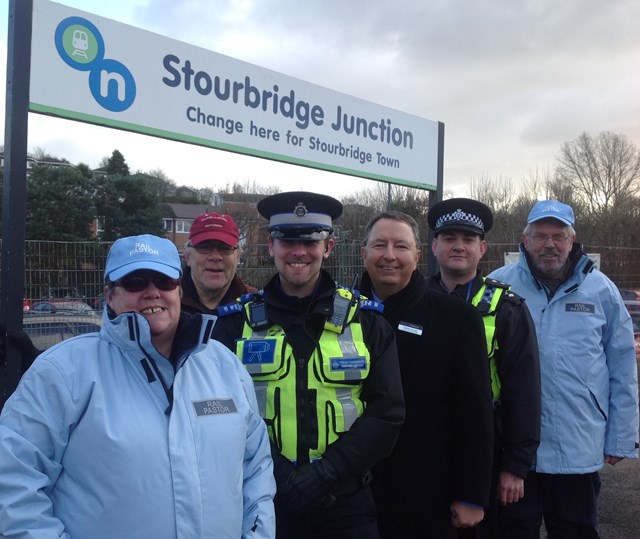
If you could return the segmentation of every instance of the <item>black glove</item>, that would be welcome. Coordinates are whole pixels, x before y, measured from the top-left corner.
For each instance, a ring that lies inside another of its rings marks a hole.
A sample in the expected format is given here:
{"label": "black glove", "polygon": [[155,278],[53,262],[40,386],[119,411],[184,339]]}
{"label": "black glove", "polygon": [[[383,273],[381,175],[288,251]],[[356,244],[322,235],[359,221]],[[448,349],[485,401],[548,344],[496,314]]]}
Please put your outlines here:
{"label": "black glove", "polygon": [[272,442],[271,447],[271,452],[273,463],[273,472],[278,491],[283,488],[291,474],[295,472],[295,467],[293,463],[279,452],[276,446]]}
{"label": "black glove", "polygon": [[335,503],[335,497],[333,491],[338,483],[338,479],[336,471],[329,461],[323,459],[315,463],[304,465],[296,469],[290,474],[282,488],[278,492],[289,509],[293,512],[303,513],[330,507]]}

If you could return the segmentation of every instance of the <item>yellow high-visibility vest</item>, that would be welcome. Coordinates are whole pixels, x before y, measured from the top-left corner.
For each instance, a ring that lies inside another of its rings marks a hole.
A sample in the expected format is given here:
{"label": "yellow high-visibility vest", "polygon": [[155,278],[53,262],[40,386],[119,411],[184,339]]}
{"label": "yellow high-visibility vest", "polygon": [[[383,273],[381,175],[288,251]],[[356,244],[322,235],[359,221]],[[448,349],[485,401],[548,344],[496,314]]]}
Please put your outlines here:
{"label": "yellow high-visibility vest", "polygon": [[510,287],[498,286],[497,282],[490,280],[488,285],[486,278],[483,281],[483,285],[473,297],[470,302],[480,310],[484,324],[486,341],[490,367],[491,382],[492,394],[494,403],[499,402],[501,394],[501,383],[499,378],[495,356],[495,353],[499,346],[495,337],[496,325],[496,310],[504,292]]}
{"label": "yellow high-visibility vest", "polygon": [[[371,366],[370,354],[364,342],[361,323],[353,320],[359,307],[356,299],[350,309],[344,329],[341,333],[327,329],[326,325],[311,357],[306,363],[302,364],[296,360],[283,328],[277,325],[271,325],[263,330],[253,330],[245,319],[242,338],[236,342],[236,353],[252,376],[261,416],[266,422],[271,440],[289,460],[296,461],[303,456],[297,455],[298,424],[301,420],[305,422],[305,428],[312,424],[314,441],[307,457],[311,461],[321,458],[328,446],[337,440],[342,433],[348,431],[358,417],[364,412],[365,404],[361,398],[363,382],[368,377]],[[300,399],[315,399],[315,418],[301,417],[299,410]],[[244,307],[248,317],[252,302],[247,302]]]}

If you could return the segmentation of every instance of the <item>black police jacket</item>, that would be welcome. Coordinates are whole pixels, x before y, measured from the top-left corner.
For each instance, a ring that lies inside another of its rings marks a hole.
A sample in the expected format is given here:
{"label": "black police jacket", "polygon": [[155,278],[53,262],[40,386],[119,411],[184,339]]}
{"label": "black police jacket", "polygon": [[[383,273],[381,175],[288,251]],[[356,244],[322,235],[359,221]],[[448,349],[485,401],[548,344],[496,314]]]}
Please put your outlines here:
{"label": "black police jacket", "polygon": [[[498,347],[495,353],[496,363],[502,389],[500,401],[495,409],[496,435],[496,467],[525,478],[534,461],[540,438],[540,374],[537,339],[534,323],[523,298],[510,291],[503,294],[495,312],[496,340]],[[456,286],[451,294],[468,301],[466,297],[473,298],[483,285],[483,274],[478,270],[473,282]],[[446,293],[441,284],[439,273],[429,279],[429,286],[432,290]]]}
{"label": "black police jacket", "polygon": [[[370,374],[363,383],[362,398],[366,404],[365,411],[339,439],[328,447],[323,458],[329,458],[343,480],[363,475],[378,461],[390,454],[404,420],[404,405],[394,333],[380,313],[360,311],[358,315],[363,329],[364,341],[370,353],[372,364]],[[314,294],[307,298],[298,298],[285,295],[279,283],[279,278],[276,274],[264,288],[263,296],[269,321],[282,327],[297,359],[309,358],[326,320],[332,313],[336,284],[327,272],[322,269],[319,283]],[[235,340],[242,336],[246,316],[243,310],[218,318],[213,336],[235,352]],[[277,469],[274,476],[279,476]]]}

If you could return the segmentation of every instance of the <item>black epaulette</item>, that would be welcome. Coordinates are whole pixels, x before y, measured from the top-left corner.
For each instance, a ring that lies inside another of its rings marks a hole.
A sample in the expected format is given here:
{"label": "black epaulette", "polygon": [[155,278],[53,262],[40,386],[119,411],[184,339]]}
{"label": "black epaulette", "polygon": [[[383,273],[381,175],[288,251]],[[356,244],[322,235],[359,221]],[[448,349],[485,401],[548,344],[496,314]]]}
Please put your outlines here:
{"label": "black epaulette", "polygon": [[506,290],[502,295],[501,301],[505,300],[509,301],[513,303],[519,303],[524,301],[524,298],[520,296],[511,290],[509,284],[498,280],[487,277],[485,277],[485,284],[490,287],[499,288]]}
{"label": "black epaulette", "polygon": [[485,276],[484,281],[487,286],[492,286],[496,288],[500,288],[508,290],[510,287],[510,285],[506,283],[492,278],[486,277]]}
{"label": "black epaulette", "polygon": [[503,298],[514,303],[521,303],[525,301],[525,298],[517,294],[511,290],[507,290],[503,295]]}

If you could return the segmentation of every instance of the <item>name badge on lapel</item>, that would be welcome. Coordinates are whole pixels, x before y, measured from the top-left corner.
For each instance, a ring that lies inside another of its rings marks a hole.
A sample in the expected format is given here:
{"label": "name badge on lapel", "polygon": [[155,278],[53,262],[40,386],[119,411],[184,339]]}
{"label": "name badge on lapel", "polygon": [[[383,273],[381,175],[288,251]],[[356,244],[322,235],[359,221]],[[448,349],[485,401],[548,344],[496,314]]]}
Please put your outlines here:
{"label": "name badge on lapel", "polygon": [[213,398],[201,401],[194,401],[193,404],[196,414],[199,417],[223,414],[237,413],[237,408],[233,398]]}
{"label": "name badge on lapel", "polygon": [[423,332],[422,326],[417,325],[402,321],[398,325],[398,330],[416,335],[421,336]]}

